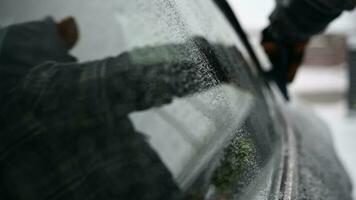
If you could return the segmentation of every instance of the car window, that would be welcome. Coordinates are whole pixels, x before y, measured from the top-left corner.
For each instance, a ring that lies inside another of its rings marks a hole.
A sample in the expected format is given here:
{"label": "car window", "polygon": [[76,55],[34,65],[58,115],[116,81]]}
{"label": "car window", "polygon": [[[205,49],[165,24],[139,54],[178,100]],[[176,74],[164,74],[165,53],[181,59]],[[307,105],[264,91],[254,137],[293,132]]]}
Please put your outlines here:
{"label": "car window", "polygon": [[139,63],[176,62],[182,62],[189,61],[197,65],[206,84],[213,82],[221,83],[221,79],[228,79],[230,84],[222,84],[218,87],[197,93],[188,97],[178,98],[170,104],[165,106],[131,114],[131,119],[138,131],[147,135],[149,143],[158,153],[173,175],[178,184],[188,197],[194,198],[203,197],[216,199],[237,197],[256,198],[277,195],[279,188],[275,184],[280,178],[279,168],[281,160],[280,147],[280,133],[282,129],[276,115],[265,100],[267,89],[263,88],[263,83],[251,73],[249,57],[238,37],[224,16],[212,1],[168,1],[158,0],[146,2],[142,1],[118,2],[116,19],[122,24],[127,40],[126,44],[134,49],[131,53],[132,59]]}
{"label": "car window", "polygon": [[[113,0],[109,1],[89,0],[84,4],[77,1],[67,1],[62,11],[58,9],[60,1],[36,0],[36,8],[30,6],[32,1],[20,2],[15,0],[0,9],[0,26],[42,17],[51,14],[58,18],[68,15],[74,15],[78,21],[81,29],[82,40],[73,52],[82,61],[98,59],[109,55],[114,56],[124,52],[128,53],[133,63],[154,66],[164,63],[168,66],[187,63],[193,64],[197,76],[192,77],[189,70],[181,79],[185,79],[184,91],[192,91],[187,95],[175,98],[170,104],[130,113],[130,119],[136,130],[146,136],[146,140],[157,153],[174,178],[175,182],[188,199],[256,199],[277,196],[281,177],[281,134],[284,130],[283,121],[274,108],[273,102],[262,80],[252,73],[250,57],[241,41],[225,17],[212,0]],[[16,11],[28,7],[35,10],[31,16]],[[15,16],[8,12],[21,13]]]}

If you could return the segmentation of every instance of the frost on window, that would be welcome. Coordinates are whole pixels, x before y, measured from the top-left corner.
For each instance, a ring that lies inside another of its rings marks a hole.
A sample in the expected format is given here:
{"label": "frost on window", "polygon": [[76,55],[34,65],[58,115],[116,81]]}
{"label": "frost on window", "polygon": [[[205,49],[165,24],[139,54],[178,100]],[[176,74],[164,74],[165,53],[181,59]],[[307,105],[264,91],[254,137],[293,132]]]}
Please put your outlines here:
{"label": "frost on window", "polygon": [[[128,2],[120,1],[116,3],[116,20],[123,26],[128,46],[133,49],[131,56],[135,63],[148,63],[152,64],[161,62],[172,63],[188,62],[194,63],[197,69],[203,75],[196,77],[190,82],[202,82],[206,85],[219,85],[206,90],[202,90],[186,97],[176,98],[171,104],[139,112],[131,113],[130,118],[133,122],[136,130],[146,135],[147,140],[159,155],[187,197],[213,199],[245,197],[250,199],[274,195],[278,195],[274,184],[279,178],[277,166],[280,160],[279,132],[281,128],[276,125],[273,114],[269,109],[259,81],[252,76],[248,64],[245,59],[246,53],[238,37],[222,14],[217,8],[213,1],[191,1],[155,0],[151,1],[138,0]],[[230,84],[220,84],[225,80]]]}
{"label": "frost on window", "polygon": [[[180,88],[174,88],[182,92],[170,104],[130,113],[130,119],[136,130],[146,136],[146,140],[159,156],[185,196],[192,199],[256,199],[277,194],[276,181],[280,179],[278,171],[280,151],[279,133],[283,127],[279,127],[275,114],[270,111],[260,82],[252,74],[248,64],[248,55],[239,38],[213,0],[114,0],[108,1],[90,0],[83,4],[73,0],[68,2],[68,8],[76,9],[75,16],[81,26],[83,40],[73,53],[82,60],[95,60],[104,56],[116,56],[125,51],[134,66],[185,66],[185,62],[195,67],[181,70],[186,72],[177,81]],[[58,18],[73,14],[68,11],[53,10],[58,1],[37,0],[39,7],[47,7]],[[1,20],[0,25],[24,21],[26,19],[38,19],[44,16],[25,16],[24,12],[16,16],[17,21]],[[136,77],[124,77],[123,85]],[[87,72],[97,76],[97,70]],[[22,6],[30,4],[25,2]]]}

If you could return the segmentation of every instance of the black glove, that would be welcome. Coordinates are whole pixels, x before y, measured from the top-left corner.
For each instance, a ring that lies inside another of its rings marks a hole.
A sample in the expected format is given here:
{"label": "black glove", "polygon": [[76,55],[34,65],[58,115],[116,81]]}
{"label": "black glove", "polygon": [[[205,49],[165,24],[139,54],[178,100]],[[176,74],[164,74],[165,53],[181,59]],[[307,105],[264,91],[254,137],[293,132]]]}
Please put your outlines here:
{"label": "black glove", "polygon": [[266,73],[267,77],[275,81],[285,98],[289,101],[289,97],[287,89],[287,84],[292,82],[299,67],[302,62],[305,48],[308,42],[308,41],[289,42],[275,36],[274,36],[269,28],[265,28],[262,33],[263,38],[261,43],[270,60],[272,64],[272,69]]}

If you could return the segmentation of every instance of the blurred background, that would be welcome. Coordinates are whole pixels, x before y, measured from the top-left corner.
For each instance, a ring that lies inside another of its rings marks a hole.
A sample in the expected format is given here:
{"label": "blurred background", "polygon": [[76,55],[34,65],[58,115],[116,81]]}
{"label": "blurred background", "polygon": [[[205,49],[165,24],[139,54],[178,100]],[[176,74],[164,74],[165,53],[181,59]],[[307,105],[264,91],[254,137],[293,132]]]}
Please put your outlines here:
{"label": "blurred background", "polygon": [[[344,14],[331,24],[323,35],[315,37],[309,46],[305,57],[304,64],[298,72],[294,81],[289,88],[292,99],[292,103],[301,104],[305,106],[322,118],[330,128],[335,142],[335,147],[338,154],[346,169],[352,178],[354,186],[356,183],[356,109],[356,11],[344,13]],[[269,64],[263,53],[259,44],[260,38],[260,32],[268,23],[268,18],[275,5],[275,1],[245,0],[238,1],[234,0],[228,0],[234,8],[236,13],[247,32],[259,55],[267,67]],[[356,200],[356,190],[354,189],[353,195]]]}
{"label": "blurred background", "polygon": [[[348,172],[353,179],[354,185],[356,185],[356,101],[356,12],[345,13],[336,21],[331,24],[325,34],[314,38],[309,47],[304,63],[295,80],[290,86],[290,91],[292,98],[292,103],[302,104],[319,115],[331,129],[335,142],[335,147]],[[82,31],[86,33],[82,35],[81,41],[73,52],[81,61],[97,59],[109,55],[113,52],[120,53],[123,49],[119,48],[124,46],[124,41],[117,40],[122,32],[119,25],[108,27],[108,25],[117,23],[116,17],[110,3],[104,4],[98,1],[86,6],[84,10],[78,11],[82,4],[82,0],[73,0],[71,4],[64,4],[60,1],[54,1],[50,4],[46,4],[47,0],[37,0],[36,4],[46,6],[46,10],[40,6],[36,7],[30,6],[34,0],[27,0],[20,4],[16,1],[8,1],[6,6],[0,7],[0,27],[19,22],[42,18],[50,12],[58,20],[69,14],[75,16]],[[269,64],[259,44],[260,38],[260,31],[268,24],[268,17],[274,6],[274,0],[263,1],[259,0],[229,0],[247,33],[265,66]],[[91,29],[103,29],[102,37],[96,37]],[[115,42],[107,43],[108,38],[116,38]],[[95,42],[86,42],[95,37]],[[92,51],[93,48],[99,49],[102,51]],[[106,23],[96,23],[101,20]],[[60,6],[62,10],[56,10]],[[93,19],[93,13],[95,13],[95,19]],[[353,197],[356,198],[356,190]],[[29,7],[36,9],[32,11]],[[37,4],[42,1],[44,4]]]}

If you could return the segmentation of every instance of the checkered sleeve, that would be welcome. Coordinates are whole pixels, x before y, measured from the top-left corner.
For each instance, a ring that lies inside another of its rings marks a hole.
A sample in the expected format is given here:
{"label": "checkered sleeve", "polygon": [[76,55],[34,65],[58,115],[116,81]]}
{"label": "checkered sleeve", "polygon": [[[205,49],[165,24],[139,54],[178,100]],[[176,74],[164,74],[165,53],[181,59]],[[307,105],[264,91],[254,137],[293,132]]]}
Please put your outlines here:
{"label": "checkered sleeve", "polygon": [[109,110],[113,109],[124,116],[133,111],[146,109],[152,107],[161,105],[170,102],[174,96],[183,96],[194,92],[202,88],[206,88],[205,81],[199,77],[204,75],[198,70],[196,65],[186,62],[170,63],[166,62],[153,64],[134,64],[129,53],[124,53],[116,57],[90,62],[80,64],[74,63],[61,64],[53,62],[48,62],[40,65],[32,69],[26,77],[20,87],[23,103],[26,107],[31,109],[40,115],[52,114],[63,110],[73,110],[69,113],[79,113],[74,111],[76,110],[97,109],[104,107]]}

